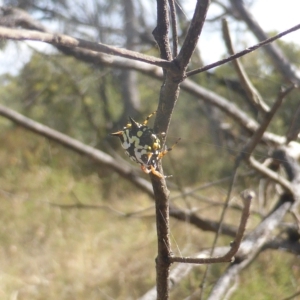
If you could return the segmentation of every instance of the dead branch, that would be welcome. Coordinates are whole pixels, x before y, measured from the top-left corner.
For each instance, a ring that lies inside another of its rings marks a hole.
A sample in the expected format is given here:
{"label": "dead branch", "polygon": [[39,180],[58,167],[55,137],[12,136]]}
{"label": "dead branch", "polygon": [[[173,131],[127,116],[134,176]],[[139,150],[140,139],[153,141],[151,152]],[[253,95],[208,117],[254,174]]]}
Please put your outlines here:
{"label": "dead branch", "polygon": [[174,65],[162,59],[157,58],[137,52],[120,48],[118,48],[100,43],[96,43],[77,38],[72,37],[67,35],[59,34],[46,33],[38,31],[34,31],[21,29],[12,29],[4,27],[0,27],[0,38],[3,39],[17,40],[19,41],[26,40],[44,42],[56,46],[72,48],[78,48],[87,49],[92,51],[104,53],[144,62],[161,67],[165,69],[174,69]]}
{"label": "dead branch", "polygon": [[238,229],[235,239],[231,244],[228,252],[222,256],[218,257],[200,258],[179,257],[175,257],[175,256],[170,258],[171,262],[191,263],[196,264],[208,264],[226,262],[231,262],[238,250],[245,231],[246,225],[249,215],[251,202],[254,197],[254,192],[250,191],[244,191],[241,195],[243,201],[244,207]]}
{"label": "dead branch", "polygon": [[194,14],[191,21],[190,26],[182,46],[180,51],[176,59],[176,61],[179,65],[181,69],[185,71],[186,68],[197,45],[198,40],[202,30],[210,2],[210,0],[204,0],[200,1],[198,0],[195,7]]}
{"label": "dead branch", "polygon": [[178,52],[178,39],[177,22],[176,9],[175,5],[175,1],[173,0],[168,0],[170,9],[171,17],[172,32],[173,46],[173,58],[175,58],[177,56]]}
{"label": "dead branch", "polygon": [[[243,66],[240,60],[236,59],[232,61],[232,62],[236,72],[239,77],[241,84],[247,95],[249,100],[260,112],[264,113],[269,111],[269,108],[267,104],[263,101],[262,97],[255,87],[254,87],[245,71]],[[230,55],[234,55],[235,53],[230,34],[228,26],[226,19],[223,19],[222,22],[223,35],[227,49],[227,50]]]}
{"label": "dead branch", "polygon": [[[278,250],[294,254],[299,255],[300,251],[300,245],[299,241],[291,241],[283,239],[277,238],[271,238],[270,241],[266,242],[260,251],[274,250]],[[178,283],[188,276],[188,274],[198,265],[190,264],[177,264],[170,272],[170,290],[174,289]],[[156,287],[154,287],[148,291],[148,292],[137,300],[156,300]],[[213,256],[224,256],[228,252],[230,247],[216,247],[213,251]],[[211,254],[211,249],[206,249],[194,255],[193,257],[201,259],[205,258],[209,258]],[[245,251],[249,251],[249,244],[242,242],[239,249],[240,253],[244,253]],[[235,277],[233,280],[237,279]]]}
{"label": "dead branch", "polygon": [[[266,39],[261,42],[235,54],[230,56],[227,58],[220,60],[216,62],[194,70],[187,72],[186,76],[189,77],[193,75],[198,74],[213,68],[220,66],[233,60],[237,58],[241,57],[254,51],[263,46],[267,45],[284,36],[294,31],[296,31],[300,29],[300,24],[297,25],[270,38]],[[290,64],[286,65],[283,66],[287,67],[285,68],[290,70]],[[279,60],[278,55],[277,58]],[[239,0],[237,0],[238,3]],[[297,81],[296,84],[298,83]]]}
{"label": "dead branch", "polygon": [[[299,86],[300,80],[299,76],[297,74],[296,69],[285,56],[279,47],[274,43],[268,43],[264,49],[271,59],[273,63],[285,78],[295,85]],[[248,27],[253,33],[259,41],[270,40],[267,35],[255,20],[253,16],[246,8],[243,1],[237,0],[230,0],[231,4],[238,13],[239,15],[244,21],[248,26]],[[298,30],[300,26],[298,25],[284,32],[289,33],[293,31]]]}
{"label": "dead branch", "polygon": [[[281,196],[277,204],[274,208],[261,224],[251,233],[247,237],[243,242],[240,249],[237,254],[237,259],[218,280],[211,293],[209,298],[210,300],[221,299],[229,288],[231,283],[240,272],[253,261],[259,252],[271,241],[272,235],[272,231],[278,227],[286,213],[296,205],[299,205],[300,193],[299,185],[300,177],[300,167],[296,161],[291,157],[289,157],[284,146],[280,149],[276,150],[273,155],[285,169],[288,176],[290,188],[285,191]],[[246,247],[241,247],[245,242]]]}
{"label": "dead branch", "polygon": [[258,143],[259,143],[263,135],[274,116],[277,111],[281,105],[286,95],[291,92],[294,88],[294,84],[292,86],[288,88],[281,91],[278,96],[275,102],[269,112],[267,112],[261,124],[257,129],[251,138],[246,144],[243,148],[240,155],[241,159],[248,159]]}
{"label": "dead branch", "polygon": [[36,30],[44,32],[49,32],[45,26],[44,26],[39,22],[33,18],[25,11],[21,9],[9,6],[1,6],[0,10],[2,14],[0,17],[0,24],[1,26],[10,27],[20,27],[32,30]]}
{"label": "dead branch", "polygon": [[290,182],[283,177],[279,175],[275,172],[267,168],[262,164],[256,160],[253,156],[250,156],[248,160],[248,161],[252,168],[258,172],[262,175],[270,179],[274,182],[279,184],[285,189],[288,191],[292,192],[292,188]]}
{"label": "dead branch", "polygon": [[[219,228],[220,224],[219,222],[213,221],[203,218],[199,217],[199,216],[192,212],[182,210],[177,208],[173,205],[170,205],[170,216],[182,221],[187,222],[204,231],[208,231],[217,232],[218,228]],[[223,223],[222,225],[221,234],[224,234],[233,237],[236,235],[237,229],[236,227]]]}
{"label": "dead branch", "polygon": [[236,260],[230,265],[226,271],[218,280],[214,286],[209,296],[208,300],[215,300],[222,299],[226,292],[230,287],[231,284],[243,269],[249,265],[255,258],[262,248],[272,237],[272,233],[278,226],[287,212],[288,212],[292,204],[289,199],[285,199],[283,198],[279,205],[277,209],[270,214],[265,220],[258,225],[256,229],[251,232],[243,241],[239,250],[236,256]]}

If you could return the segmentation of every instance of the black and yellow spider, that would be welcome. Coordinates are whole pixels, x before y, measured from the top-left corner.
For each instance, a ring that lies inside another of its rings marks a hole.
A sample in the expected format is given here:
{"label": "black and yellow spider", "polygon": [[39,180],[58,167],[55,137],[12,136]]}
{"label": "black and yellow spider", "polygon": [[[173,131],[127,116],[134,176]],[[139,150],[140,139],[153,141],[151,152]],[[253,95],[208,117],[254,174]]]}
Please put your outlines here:
{"label": "black and yellow spider", "polygon": [[[130,122],[121,130],[110,135],[120,137],[122,147],[124,148],[126,153],[130,158],[133,161],[141,165],[141,169],[148,174],[151,172],[160,178],[164,177],[161,173],[156,170],[158,165],[159,160],[170,151],[172,150],[172,147],[164,150],[162,148],[160,139],[153,129],[149,128],[147,124],[149,120],[156,112],[153,112],[146,118],[142,124],[138,123],[130,117],[129,118]],[[178,139],[176,143],[180,140]]]}

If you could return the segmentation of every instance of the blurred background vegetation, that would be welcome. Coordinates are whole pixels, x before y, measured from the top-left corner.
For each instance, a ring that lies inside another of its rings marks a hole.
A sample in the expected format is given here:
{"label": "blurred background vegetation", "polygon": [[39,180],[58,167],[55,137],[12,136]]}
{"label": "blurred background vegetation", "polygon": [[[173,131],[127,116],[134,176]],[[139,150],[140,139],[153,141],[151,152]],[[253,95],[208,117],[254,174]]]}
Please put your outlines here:
{"label": "blurred background vegetation", "polygon": [[[154,204],[150,198],[111,170],[50,141],[27,131],[1,117],[0,122],[0,241],[0,260],[1,270],[0,299],[136,299],[155,285],[156,230],[155,225]],[[32,48],[30,58],[16,74],[6,73],[1,76],[1,103],[39,122],[110,154],[128,160],[118,142],[107,134],[124,126],[129,114],[139,122],[156,109],[161,82],[143,74],[89,64],[55,51],[45,52]],[[181,141],[163,161],[165,174],[174,175],[169,181],[172,202],[179,207],[196,207],[200,215],[217,221],[222,206],[209,204],[209,200],[222,203],[226,195],[227,182],[197,192],[197,197],[176,197],[183,187],[193,188],[231,175],[234,160],[243,141],[228,138],[225,133],[214,126],[217,121],[230,128],[234,132],[240,130],[219,111],[199,101],[186,92],[182,91],[173,117],[167,143],[171,146],[179,136]],[[15,1],[5,1],[26,10],[46,24],[56,21],[63,31],[72,35],[98,39],[109,44],[120,44],[136,50],[157,55],[153,40],[149,38],[149,20],[141,13],[135,20],[144,25],[140,33],[139,39],[124,35],[127,20],[122,14],[122,1],[92,1],[97,9],[92,16],[92,10],[79,1],[72,9],[69,1]],[[297,258],[287,254],[267,251],[259,256],[259,262],[249,267],[240,279],[243,288],[234,293],[232,299],[249,299],[248,295],[255,295],[255,299],[280,299],[300,285],[300,267]],[[242,59],[248,75],[267,103],[271,104],[284,81],[262,51],[257,51]],[[215,70],[192,78],[197,83],[229,99],[243,110],[249,111],[231,65],[225,65]],[[190,255],[210,246],[213,239],[212,233],[201,232],[187,223],[172,219],[171,224],[173,251],[178,255]],[[279,115],[270,126],[270,130],[284,135],[299,101],[295,93],[290,95]],[[198,265],[189,275],[171,294],[171,299],[185,299],[197,285],[204,269]],[[299,67],[300,51],[298,45],[280,42],[281,46],[287,56]],[[253,176],[244,176],[239,181],[235,193],[256,183],[257,179]],[[210,285],[219,277],[226,265],[214,265],[209,278]],[[226,222],[235,226],[240,215],[239,211],[229,212]],[[134,98],[124,86],[125,78],[134,81]],[[262,217],[254,214],[249,221],[249,227],[253,227]],[[218,245],[228,245],[231,239],[223,236]],[[258,149],[256,155],[263,158],[267,155],[263,149]],[[108,17],[115,21],[120,19],[120,26],[113,26]],[[136,165],[132,164],[140,176],[147,178]],[[192,64],[199,63],[200,55]],[[84,207],[72,207],[79,203]],[[83,8],[76,11],[75,6]],[[240,199],[233,199],[237,204]]]}

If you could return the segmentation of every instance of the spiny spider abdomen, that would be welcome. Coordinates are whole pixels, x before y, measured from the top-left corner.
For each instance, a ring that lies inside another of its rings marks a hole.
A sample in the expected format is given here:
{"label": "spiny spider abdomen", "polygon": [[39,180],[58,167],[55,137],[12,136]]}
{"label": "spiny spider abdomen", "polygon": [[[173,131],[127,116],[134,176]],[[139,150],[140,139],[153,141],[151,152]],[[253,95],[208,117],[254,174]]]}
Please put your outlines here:
{"label": "spiny spider abdomen", "polygon": [[162,179],[163,175],[155,169],[157,169],[158,161],[173,148],[169,148],[165,150],[162,150],[161,141],[157,134],[152,129],[147,126],[148,120],[157,112],[153,112],[148,116],[142,124],[135,121],[130,117],[129,118],[130,122],[120,131],[109,134],[120,138],[122,147],[124,148],[126,153],[130,158],[133,161],[141,165],[141,169],[148,174],[151,172]]}

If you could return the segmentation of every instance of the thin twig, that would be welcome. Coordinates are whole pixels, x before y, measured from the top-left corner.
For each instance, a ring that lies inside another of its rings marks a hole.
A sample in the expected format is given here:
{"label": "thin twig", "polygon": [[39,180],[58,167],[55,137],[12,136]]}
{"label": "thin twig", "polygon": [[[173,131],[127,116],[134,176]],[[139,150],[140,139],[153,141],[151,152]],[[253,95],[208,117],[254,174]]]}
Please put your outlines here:
{"label": "thin twig", "polygon": [[[236,59],[232,61],[232,62],[237,73],[239,77],[241,84],[245,91],[248,97],[248,98],[255,107],[259,110],[264,113],[270,110],[267,104],[263,101],[262,97],[255,87],[253,85],[246,73],[244,68],[240,60]],[[222,23],[222,27],[223,35],[227,49],[230,55],[234,55],[235,53],[232,42],[228,26],[227,20],[223,18]]]}
{"label": "thin twig", "polygon": [[187,72],[186,75],[188,77],[197,74],[201,73],[208,70],[219,66],[231,61],[235,59],[243,56],[256,50],[261,47],[271,43],[276,40],[292,32],[300,29],[300,24],[297,25],[272,37],[261,42],[244,50],[237,53],[226,58],[200,68]]}
{"label": "thin twig", "polygon": [[171,17],[172,34],[173,46],[173,58],[175,58],[177,56],[178,52],[178,39],[177,24],[176,9],[175,5],[175,1],[173,0],[168,0],[169,2]]}
{"label": "thin twig", "polygon": [[292,85],[290,87],[281,91],[278,96],[270,111],[266,113],[264,118],[261,124],[243,148],[241,154],[240,153],[241,159],[248,159],[258,143],[259,143],[263,135],[274,116],[277,111],[281,105],[286,95],[292,91],[295,87],[296,86]]}
{"label": "thin twig", "polygon": [[272,240],[272,233],[278,226],[282,221],[283,218],[289,210],[292,204],[291,202],[287,202],[279,201],[279,206],[258,225],[251,233],[247,234],[247,236],[242,243],[237,255],[239,258],[239,260],[232,264],[227,268],[225,272],[217,281],[210,293],[208,300],[220,300],[224,298],[224,295],[229,288],[232,282],[241,271],[253,261],[262,250],[264,246],[268,241]]}
{"label": "thin twig", "polygon": [[293,189],[290,182],[286,179],[270,169],[265,167],[264,165],[259,162],[252,156],[251,155],[248,159],[248,161],[251,166],[251,167],[264,176],[270,179],[276,183],[280,184],[283,188],[291,193],[293,193]]}
{"label": "thin twig", "polygon": [[[300,81],[300,77],[297,73],[297,67],[293,65],[280,48],[276,43],[269,43],[264,49],[267,54],[272,60],[273,64],[286,80],[295,84],[299,85]],[[245,6],[245,1],[237,0],[230,0],[230,3],[233,9],[234,13],[234,17],[238,16],[238,18],[243,20],[247,24],[249,29],[256,37],[260,41],[268,40],[268,36],[254,18],[254,17]]]}
{"label": "thin twig", "polygon": [[208,264],[224,262],[230,262],[238,250],[245,231],[246,226],[249,215],[251,202],[255,195],[253,191],[247,190],[241,194],[244,206],[240,222],[236,236],[234,241],[231,243],[229,251],[224,255],[219,257],[201,258],[178,257],[170,257],[171,262],[191,263],[196,264]]}
{"label": "thin twig", "polygon": [[[212,249],[216,246],[217,240],[219,235],[222,222],[223,222],[230,198],[230,196],[238,175],[238,169],[242,160],[249,161],[249,157],[259,141],[260,141],[266,129],[273,117],[275,113],[280,106],[284,98],[284,96],[292,90],[293,86],[280,93],[271,110],[267,113],[265,118],[262,124],[258,128],[243,148],[236,160],[231,182],[228,191],[224,206],[220,219],[220,227],[213,242]],[[204,286],[210,266],[208,265],[204,273],[202,284]],[[204,288],[202,288],[201,293],[202,295],[204,291]]]}

